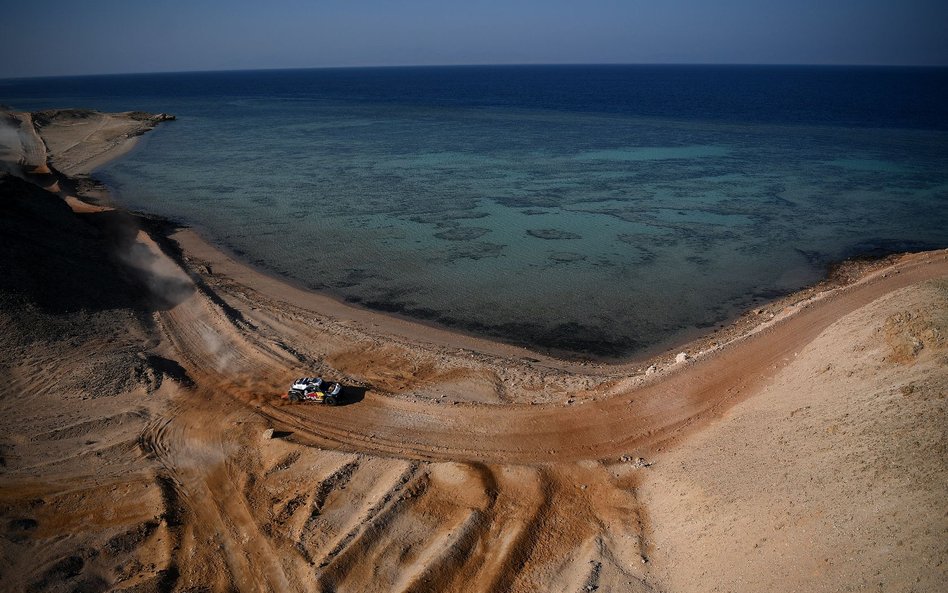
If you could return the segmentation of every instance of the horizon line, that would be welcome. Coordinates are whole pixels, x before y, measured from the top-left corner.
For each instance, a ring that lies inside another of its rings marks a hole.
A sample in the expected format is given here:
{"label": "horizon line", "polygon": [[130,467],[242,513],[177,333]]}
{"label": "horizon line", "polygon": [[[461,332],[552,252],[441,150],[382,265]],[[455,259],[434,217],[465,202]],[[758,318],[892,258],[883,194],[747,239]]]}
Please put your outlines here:
{"label": "horizon line", "polygon": [[846,68],[857,68],[880,69],[892,68],[907,69],[948,69],[948,64],[941,65],[923,64],[862,64],[840,63],[799,63],[785,62],[775,63],[733,62],[533,62],[511,63],[484,63],[425,64],[397,64],[351,65],[238,68],[180,70],[168,70],[108,72],[100,72],[77,74],[46,74],[27,76],[0,77],[0,81],[33,80],[37,79],[143,75],[162,74],[202,74],[236,72],[299,71],[310,70],[363,70],[427,68],[508,67],[607,66],[680,67],[769,67]]}

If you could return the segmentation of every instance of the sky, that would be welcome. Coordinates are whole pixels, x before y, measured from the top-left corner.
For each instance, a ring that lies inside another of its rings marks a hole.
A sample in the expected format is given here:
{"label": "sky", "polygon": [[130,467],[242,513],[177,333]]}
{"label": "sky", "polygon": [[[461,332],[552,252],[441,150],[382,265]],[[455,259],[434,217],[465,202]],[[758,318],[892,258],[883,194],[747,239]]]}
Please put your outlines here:
{"label": "sky", "polygon": [[948,0],[502,0],[307,0],[171,0],[144,2],[134,0],[28,1],[0,0],[0,78],[139,72],[361,66],[570,63],[666,63],[948,65]]}

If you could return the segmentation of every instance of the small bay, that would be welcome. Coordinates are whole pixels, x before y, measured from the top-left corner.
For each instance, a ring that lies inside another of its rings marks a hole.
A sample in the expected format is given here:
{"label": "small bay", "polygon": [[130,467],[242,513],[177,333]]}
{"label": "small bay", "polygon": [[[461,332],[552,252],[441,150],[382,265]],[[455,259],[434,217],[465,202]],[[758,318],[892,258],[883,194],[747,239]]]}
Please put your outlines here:
{"label": "small bay", "polygon": [[179,119],[150,133],[133,153],[99,171],[126,207],[182,221],[257,265],[348,301],[567,356],[621,358],[668,345],[727,320],[760,301],[819,280],[829,263],[853,256],[948,246],[948,124],[945,70],[922,69],[578,66],[361,69],[172,74],[0,81],[0,100],[18,108],[73,107],[174,113]]}

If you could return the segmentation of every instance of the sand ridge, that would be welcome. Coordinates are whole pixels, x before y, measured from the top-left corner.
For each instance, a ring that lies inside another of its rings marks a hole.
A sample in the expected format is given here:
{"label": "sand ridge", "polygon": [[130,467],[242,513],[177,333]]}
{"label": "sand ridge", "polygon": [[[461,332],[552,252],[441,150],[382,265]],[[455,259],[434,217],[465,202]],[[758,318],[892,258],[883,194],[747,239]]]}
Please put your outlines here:
{"label": "sand ridge", "polygon": [[[129,297],[100,311],[50,311],[19,297],[5,298],[0,321],[11,340],[4,344],[0,366],[11,377],[0,398],[7,418],[30,417],[24,426],[9,419],[4,427],[2,578],[16,588],[129,590],[472,591],[592,591],[759,590],[760,581],[734,581],[752,561],[736,552],[723,557],[706,554],[730,546],[735,535],[727,528],[694,550],[689,525],[715,524],[713,510],[684,515],[672,503],[700,471],[664,472],[692,454],[707,462],[704,442],[726,432],[743,408],[771,398],[779,409],[802,389],[792,378],[818,360],[844,361],[853,331],[884,325],[892,303],[907,299],[936,316],[945,306],[924,282],[948,276],[948,251],[900,256],[850,282],[807,293],[727,334],[692,344],[693,360],[673,365],[677,350],[655,359],[660,371],[646,375],[647,360],[612,366],[560,362],[515,349],[360,310],[299,289],[238,263],[189,232],[174,232],[161,222],[78,208],[74,222],[123,239],[103,246],[89,233],[91,253],[111,248],[118,256],[105,260]],[[81,125],[39,127],[47,145],[65,151],[76,168],[105,147],[123,146],[122,129],[88,115]],[[315,373],[344,380],[348,388],[348,404],[334,408],[289,404],[278,397],[291,377]],[[868,561],[808,582],[802,563],[789,565],[774,590],[830,590],[866,582],[878,565]],[[907,344],[924,386],[945,375],[937,344],[921,329],[922,349],[894,323],[890,339]],[[882,390],[893,381],[890,367],[866,367],[859,377]],[[719,571],[691,572],[680,565],[689,557],[711,560]],[[732,497],[755,488],[733,477],[723,491]],[[900,558],[920,566],[932,540]],[[790,539],[797,558],[814,560],[804,544]],[[762,440],[768,454],[779,455],[787,443]],[[917,521],[901,525],[903,540],[922,530]],[[945,578],[936,574],[917,588],[935,591]],[[740,476],[740,460],[728,458],[721,470]],[[833,400],[814,378],[813,401]],[[787,429],[792,433],[808,416],[797,412]],[[83,376],[58,387],[49,376]],[[30,198],[52,211],[55,205],[38,193]],[[13,184],[8,195],[25,197],[25,186]],[[890,479],[884,485],[898,499],[899,483]],[[908,585],[908,577],[890,569],[894,582]],[[38,330],[56,326],[63,339]],[[752,423],[752,429],[768,433],[768,423]],[[74,259],[75,274],[83,274],[84,262]],[[762,510],[757,525],[772,526]],[[838,463],[860,464],[859,454]]]}

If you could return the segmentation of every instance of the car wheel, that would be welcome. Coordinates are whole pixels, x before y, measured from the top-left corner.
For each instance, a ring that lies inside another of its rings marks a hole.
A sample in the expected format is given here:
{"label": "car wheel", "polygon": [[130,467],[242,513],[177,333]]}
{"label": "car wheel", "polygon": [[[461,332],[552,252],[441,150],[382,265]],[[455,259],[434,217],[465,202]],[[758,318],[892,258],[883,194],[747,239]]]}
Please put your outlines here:
{"label": "car wheel", "polygon": [[338,403],[336,397],[332,396],[327,396],[324,401],[327,405],[334,406]]}
{"label": "car wheel", "polygon": [[301,396],[297,393],[292,391],[289,395],[289,400],[294,403],[301,401]]}

